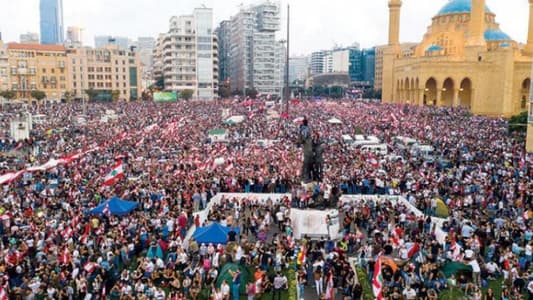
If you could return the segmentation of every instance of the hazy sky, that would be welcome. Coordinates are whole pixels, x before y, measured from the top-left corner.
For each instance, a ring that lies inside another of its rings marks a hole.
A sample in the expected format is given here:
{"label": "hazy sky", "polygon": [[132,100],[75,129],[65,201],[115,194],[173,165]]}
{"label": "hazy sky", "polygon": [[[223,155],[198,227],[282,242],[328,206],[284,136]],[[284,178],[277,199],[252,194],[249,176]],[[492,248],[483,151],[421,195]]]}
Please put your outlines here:
{"label": "hazy sky", "polygon": [[[282,0],[282,14],[285,19],[287,2],[291,4],[291,54],[306,54],[316,50],[330,48],[336,44],[347,46],[356,41],[365,47],[387,43],[388,19],[387,0]],[[237,12],[240,4],[251,4],[259,1],[241,0],[63,0],[65,29],[69,26],[79,26],[85,28],[84,42],[90,45],[94,43],[94,35],[119,35],[135,39],[139,36],[155,36],[168,29],[168,20],[173,15],[191,14],[194,7],[202,5],[214,8],[214,18],[215,24],[229,17]],[[29,31],[39,33],[39,0],[0,0],[0,27],[5,41],[18,41],[19,34]],[[401,42],[420,41],[431,19],[448,0],[403,0],[401,27]],[[503,31],[519,42],[527,40],[528,0],[486,0],[487,4],[496,15]],[[284,36],[285,29],[279,35]]]}

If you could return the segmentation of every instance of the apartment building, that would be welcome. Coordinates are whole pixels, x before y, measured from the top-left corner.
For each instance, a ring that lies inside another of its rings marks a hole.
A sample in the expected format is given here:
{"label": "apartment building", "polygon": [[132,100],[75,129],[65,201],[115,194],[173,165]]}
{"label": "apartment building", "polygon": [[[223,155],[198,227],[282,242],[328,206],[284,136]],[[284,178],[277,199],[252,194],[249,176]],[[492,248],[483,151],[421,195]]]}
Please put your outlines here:
{"label": "apartment building", "polygon": [[75,48],[66,50],[69,69],[69,85],[68,89],[74,93],[76,98],[80,98],[85,97],[85,90],[92,89],[96,91],[98,96],[90,100],[111,101],[113,91],[119,91],[119,99],[131,101],[136,100],[141,96],[141,66],[137,55],[135,52],[123,50],[116,46],[109,46],[105,48]]}

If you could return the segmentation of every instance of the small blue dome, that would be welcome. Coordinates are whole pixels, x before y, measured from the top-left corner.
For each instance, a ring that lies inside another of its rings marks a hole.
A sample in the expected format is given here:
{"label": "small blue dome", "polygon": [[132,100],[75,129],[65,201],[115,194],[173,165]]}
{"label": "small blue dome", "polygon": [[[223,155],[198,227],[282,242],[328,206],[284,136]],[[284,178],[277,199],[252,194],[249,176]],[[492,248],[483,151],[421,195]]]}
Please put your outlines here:
{"label": "small blue dome", "polygon": [[511,40],[510,36],[500,30],[496,30],[488,29],[490,30],[486,30],[484,34],[485,40],[490,41],[506,41]]}
{"label": "small blue dome", "polygon": [[[471,1],[473,0],[453,0],[448,3],[442,8],[440,10],[437,15],[439,15],[437,16],[451,14],[466,13],[470,13],[472,8],[472,4]],[[486,5],[485,8],[486,12],[490,12],[490,10]]]}
{"label": "small blue dome", "polygon": [[500,46],[500,48],[507,48],[511,47],[511,44],[509,43],[501,43]]}
{"label": "small blue dome", "polygon": [[437,45],[433,45],[429,46],[426,50],[426,52],[431,52],[444,50],[443,49],[441,46]]}

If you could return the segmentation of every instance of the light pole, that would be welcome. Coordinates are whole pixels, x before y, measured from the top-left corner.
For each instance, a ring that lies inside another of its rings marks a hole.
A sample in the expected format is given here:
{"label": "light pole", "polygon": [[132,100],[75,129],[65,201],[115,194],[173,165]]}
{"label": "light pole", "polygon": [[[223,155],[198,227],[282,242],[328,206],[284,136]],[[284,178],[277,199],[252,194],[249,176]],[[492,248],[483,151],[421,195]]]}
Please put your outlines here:
{"label": "light pole", "polygon": [[290,6],[288,3],[287,8],[287,37],[286,44],[287,42],[286,51],[286,58],[285,79],[285,112],[288,117],[289,115],[289,103],[290,93],[289,72],[289,63],[290,41]]}

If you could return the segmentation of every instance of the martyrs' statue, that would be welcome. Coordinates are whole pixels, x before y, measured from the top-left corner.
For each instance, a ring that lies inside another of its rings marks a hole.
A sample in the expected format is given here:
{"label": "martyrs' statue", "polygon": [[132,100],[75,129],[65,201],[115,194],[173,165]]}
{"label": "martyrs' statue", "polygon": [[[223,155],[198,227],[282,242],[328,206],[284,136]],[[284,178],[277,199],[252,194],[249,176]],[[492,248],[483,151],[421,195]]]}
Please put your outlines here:
{"label": "martyrs' statue", "polygon": [[308,120],[305,118],[300,126],[299,135],[299,139],[298,143],[303,146],[303,151],[304,157],[301,174],[303,183],[307,183],[313,180],[313,167],[314,161],[313,140],[311,130],[308,124]]}

